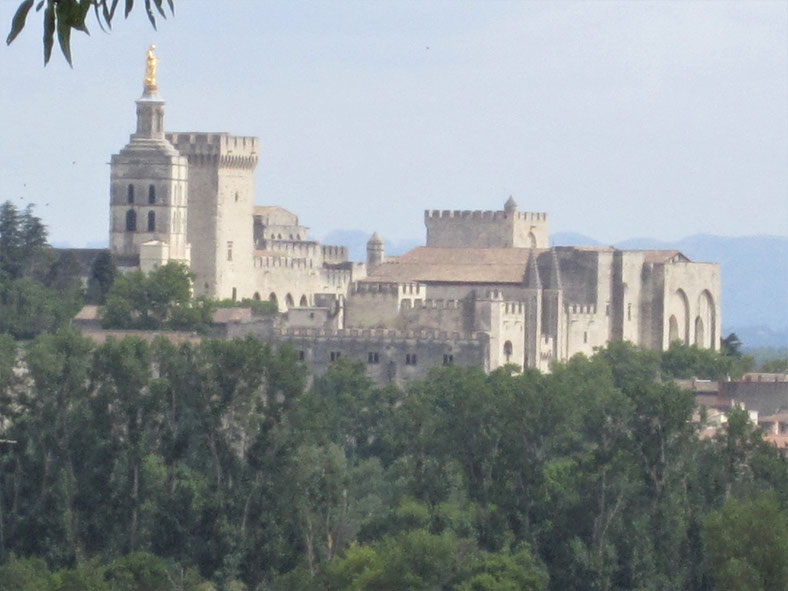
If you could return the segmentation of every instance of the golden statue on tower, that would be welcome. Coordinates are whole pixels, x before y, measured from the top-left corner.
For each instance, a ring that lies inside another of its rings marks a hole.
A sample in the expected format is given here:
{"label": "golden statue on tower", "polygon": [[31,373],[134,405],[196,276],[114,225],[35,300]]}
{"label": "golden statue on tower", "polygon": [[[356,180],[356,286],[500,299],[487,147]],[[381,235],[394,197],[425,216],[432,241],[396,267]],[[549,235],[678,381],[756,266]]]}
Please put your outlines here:
{"label": "golden statue on tower", "polygon": [[146,71],[144,81],[144,92],[146,95],[150,94],[154,94],[157,92],[156,71],[159,59],[154,55],[155,45],[151,44],[147,50],[146,61]]}

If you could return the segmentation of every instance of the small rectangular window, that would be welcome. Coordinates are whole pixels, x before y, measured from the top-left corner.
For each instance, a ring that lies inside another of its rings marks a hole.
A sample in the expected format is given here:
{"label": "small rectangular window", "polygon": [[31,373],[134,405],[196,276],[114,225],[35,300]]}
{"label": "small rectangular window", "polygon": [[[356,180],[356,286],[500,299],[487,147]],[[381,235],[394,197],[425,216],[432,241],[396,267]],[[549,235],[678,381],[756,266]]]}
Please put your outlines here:
{"label": "small rectangular window", "polygon": [[330,353],[330,361],[337,361],[341,356],[341,352],[337,351],[333,351],[331,352]]}
{"label": "small rectangular window", "polygon": [[233,242],[228,240],[227,245],[227,259],[228,261],[232,261],[233,247]]}
{"label": "small rectangular window", "polygon": [[417,355],[415,354],[410,353],[406,354],[406,365],[416,366],[417,362]]}
{"label": "small rectangular window", "polygon": [[586,332],[584,332],[583,339],[584,339],[584,343],[587,343],[588,341],[588,333]]}
{"label": "small rectangular window", "polygon": [[300,361],[304,361],[305,359],[305,351],[303,350],[299,350],[298,353],[298,360]]}
{"label": "small rectangular window", "polygon": [[371,364],[375,364],[379,363],[379,353],[377,352],[369,352],[368,355],[368,363]]}
{"label": "small rectangular window", "polygon": [[630,320],[632,319],[631,309],[632,305],[633,304],[629,303],[627,305],[627,319]]}
{"label": "small rectangular window", "polygon": [[451,354],[444,354],[443,357],[443,365],[445,366],[454,364],[453,363],[453,355]]}

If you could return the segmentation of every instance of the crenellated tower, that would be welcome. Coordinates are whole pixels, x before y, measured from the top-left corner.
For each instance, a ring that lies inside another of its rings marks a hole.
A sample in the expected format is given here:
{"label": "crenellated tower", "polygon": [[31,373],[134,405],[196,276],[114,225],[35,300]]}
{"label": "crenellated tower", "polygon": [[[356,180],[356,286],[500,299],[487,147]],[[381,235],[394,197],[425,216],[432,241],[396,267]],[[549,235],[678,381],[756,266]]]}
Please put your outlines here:
{"label": "crenellated tower", "polygon": [[156,78],[156,68],[158,61],[153,52],[155,46],[148,49],[142,98],[136,101],[137,123],[136,130],[125,147],[111,158],[110,250],[121,261],[127,261],[147,271],[170,260],[181,261],[188,265],[190,261],[190,249],[187,232],[188,163],[164,136],[164,101],[159,98]]}
{"label": "crenellated tower", "polygon": [[253,265],[254,239],[254,172],[258,161],[259,141],[256,137],[235,136],[225,133],[176,132],[167,134],[167,138],[188,161],[189,207],[188,232],[192,246],[192,270],[196,275],[194,289],[196,294],[225,299],[251,298],[256,290]]}
{"label": "crenellated tower", "polygon": [[427,231],[427,246],[446,248],[549,248],[547,213],[518,211],[516,201],[510,196],[506,202],[502,211],[451,211],[425,210],[425,223]]}

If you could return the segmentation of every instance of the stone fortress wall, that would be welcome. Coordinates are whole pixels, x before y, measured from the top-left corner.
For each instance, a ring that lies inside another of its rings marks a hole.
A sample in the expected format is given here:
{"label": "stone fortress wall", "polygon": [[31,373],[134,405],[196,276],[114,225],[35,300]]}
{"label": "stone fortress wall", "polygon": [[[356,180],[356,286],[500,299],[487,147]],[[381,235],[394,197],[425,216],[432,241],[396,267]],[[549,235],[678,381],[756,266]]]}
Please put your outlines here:
{"label": "stone fortress wall", "polygon": [[500,211],[425,211],[426,246],[393,259],[386,259],[383,240],[374,233],[367,246],[367,262],[350,262],[345,246],[323,245],[310,238],[295,214],[277,205],[255,206],[254,174],[260,151],[258,138],[218,133],[164,133],[164,106],[155,89],[147,89],[137,104],[137,128],[128,145],[112,157],[110,189],[110,242],[113,256],[149,270],[172,259],[188,263],[195,276],[194,294],[237,301],[245,298],[274,301],[281,315],[264,320],[247,318],[228,321],[222,330],[225,337],[252,334],[278,345],[290,343],[314,372],[320,373],[341,356],[365,360],[371,376],[382,382],[402,383],[425,375],[429,367],[452,364],[469,365],[491,370],[507,364],[549,371],[550,363],[580,353],[588,355],[612,340],[629,340],[645,348],[665,349],[674,339],[708,348],[718,348],[721,323],[719,265],[692,262],[678,251],[621,251],[608,247],[549,247],[547,213],[521,212],[511,196]]}

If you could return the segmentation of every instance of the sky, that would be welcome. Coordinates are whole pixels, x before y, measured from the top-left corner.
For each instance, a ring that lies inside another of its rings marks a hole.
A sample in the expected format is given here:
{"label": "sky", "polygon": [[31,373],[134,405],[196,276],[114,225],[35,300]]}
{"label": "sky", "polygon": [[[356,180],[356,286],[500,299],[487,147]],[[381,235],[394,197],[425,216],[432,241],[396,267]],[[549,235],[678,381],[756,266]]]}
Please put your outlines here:
{"label": "sky", "polygon": [[[40,14],[31,14],[26,28],[12,45],[0,49],[0,201],[10,200],[22,207],[32,202],[49,229],[51,242],[87,247],[107,244],[109,209],[109,158],[126,144],[135,126],[135,100],[141,95],[147,45],[157,44],[159,95],[167,102],[165,126],[170,131],[226,132],[260,137],[261,150],[256,175],[256,203],[280,205],[294,212],[317,239],[335,229],[375,230],[388,240],[424,239],[424,209],[500,209],[510,194],[524,211],[547,211],[552,232],[577,232],[607,243],[639,236],[673,241],[692,234],[788,236],[788,2],[526,2],[402,1],[332,2],[175,0],[176,14],[152,30],[140,0],[127,21],[117,15],[111,33],[104,34],[90,15],[90,34],[72,37],[73,70],[55,47],[49,66],[43,67]],[[19,0],[0,0],[0,25],[6,35]]]}

